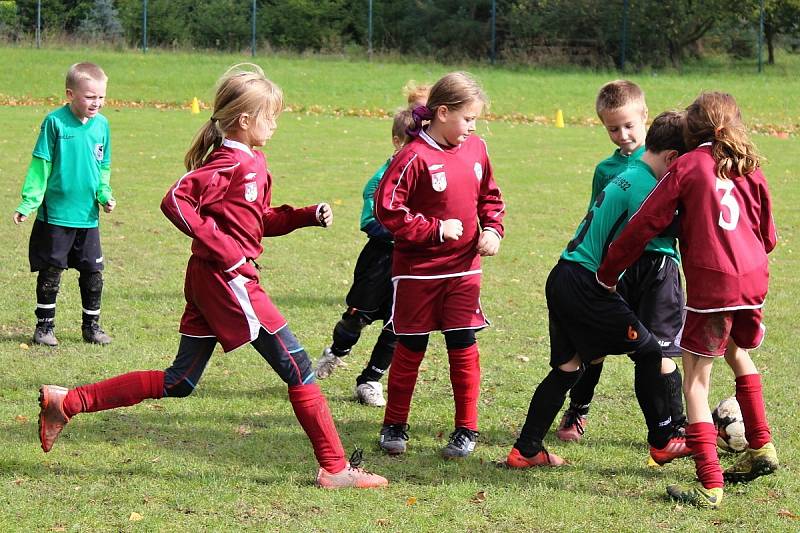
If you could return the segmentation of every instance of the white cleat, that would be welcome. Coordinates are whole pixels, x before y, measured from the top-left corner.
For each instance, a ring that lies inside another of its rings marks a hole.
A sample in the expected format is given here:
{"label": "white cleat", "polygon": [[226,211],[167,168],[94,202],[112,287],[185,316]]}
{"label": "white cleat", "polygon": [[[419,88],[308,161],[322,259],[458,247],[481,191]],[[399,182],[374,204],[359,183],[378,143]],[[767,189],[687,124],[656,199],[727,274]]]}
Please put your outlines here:
{"label": "white cleat", "polygon": [[319,379],[324,379],[330,376],[337,367],[342,366],[346,366],[346,363],[340,358],[332,353],[329,347],[326,347],[323,351],[322,355],[318,361],[315,370],[316,377]]}
{"label": "white cleat", "polygon": [[386,405],[383,393],[383,388],[381,383],[376,381],[369,381],[356,386],[355,391],[355,398],[363,405],[378,407],[382,407]]}

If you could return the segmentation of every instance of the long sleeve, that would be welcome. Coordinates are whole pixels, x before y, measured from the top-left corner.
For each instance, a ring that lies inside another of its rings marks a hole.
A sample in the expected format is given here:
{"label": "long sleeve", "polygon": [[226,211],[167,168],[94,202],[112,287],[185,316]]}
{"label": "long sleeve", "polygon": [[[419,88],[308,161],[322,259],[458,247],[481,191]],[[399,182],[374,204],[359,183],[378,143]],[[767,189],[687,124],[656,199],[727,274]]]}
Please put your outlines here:
{"label": "long sleeve", "polygon": [[501,192],[494,179],[491,166],[487,158],[484,169],[484,176],[481,182],[481,188],[478,200],[478,216],[480,223],[482,229],[492,229],[501,239],[504,235],[503,219],[505,215],[505,205],[502,199]]}
{"label": "long sleeve", "polygon": [[210,254],[212,259],[218,262],[225,271],[231,269],[246,259],[241,245],[232,237],[223,232],[211,216],[204,216],[202,208],[222,199],[239,165],[237,163],[232,165],[208,165],[187,173],[171,187],[162,201],[161,208],[166,217],[180,230],[200,243]]}
{"label": "long sleeve", "polygon": [[287,234],[301,227],[316,226],[320,226],[317,216],[319,204],[313,205],[301,208],[295,208],[289,205],[282,205],[278,207],[272,207],[268,208],[264,215],[264,237],[273,237]]}
{"label": "long sleeve", "polygon": [[440,220],[434,217],[427,217],[421,213],[413,211],[408,204],[410,196],[414,189],[418,175],[427,171],[417,154],[411,151],[406,151],[403,156],[396,157],[390,165],[381,181],[375,196],[375,213],[377,221],[394,235],[395,239],[427,244],[440,243]]}
{"label": "long sleeve", "polygon": [[761,208],[760,215],[760,232],[764,245],[766,253],[770,253],[775,247],[777,243],[777,231],[772,213],[771,198],[766,186],[760,188],[761,203],[760,204]]}
{"label": "long sleeve", "polygon": [[17,212],[25,216],[29,216],[31,212],[39,208],[44,198],[47,185],[47,181],[51,173],[52,167],[51,162],[34,156],[30,163],[22,189],[22,201],[16,209]]}
{"label": "long sleeve", "polygon": [[110,167],[103,164],[100,169],[100,181],[97,196],[97,200],[100,204],[105,205],[111,200],[113,199],[113,193],[110,184]]}
{"label": "long sleeve", "polygon": [[650,240],[661,233],[672,222],[679,198],[678,177],[675,172],[670,172],[664,176],[645,200],[639,209],[630,219],[627,225],[617,238],[611,244],[605,257],[597,271],[597,280],[605,286],[615,286],[620,274],[636,260],[642,253]]}

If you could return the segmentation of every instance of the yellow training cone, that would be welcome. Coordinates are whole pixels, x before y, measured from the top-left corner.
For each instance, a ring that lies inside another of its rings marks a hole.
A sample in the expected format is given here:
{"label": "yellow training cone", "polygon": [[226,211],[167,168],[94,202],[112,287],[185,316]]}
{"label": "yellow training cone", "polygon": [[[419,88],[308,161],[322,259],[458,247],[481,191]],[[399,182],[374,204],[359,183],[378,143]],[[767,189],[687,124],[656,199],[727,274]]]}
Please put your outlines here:
{"label": "yellow training cone", "polygon": [[198,114],[200,113],[200,109],[199,102],[197,98],[198,97],[194,97],[191,104],[191,113],[194,114]]}
{"label": "yellow training cone", "polygon": [[561,109],[558,109],[556,113],[555,122],[555,127],[560,128],[564,128],[565,126],[564,121],[563,114]]}

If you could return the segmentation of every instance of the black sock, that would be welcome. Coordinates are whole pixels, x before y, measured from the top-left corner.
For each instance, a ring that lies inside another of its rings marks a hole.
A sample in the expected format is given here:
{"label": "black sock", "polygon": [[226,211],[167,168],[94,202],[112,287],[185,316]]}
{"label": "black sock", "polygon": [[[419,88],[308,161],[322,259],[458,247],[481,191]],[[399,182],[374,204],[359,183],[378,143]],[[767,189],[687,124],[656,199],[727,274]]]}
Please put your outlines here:
{"label": "black sock", "polygon": [[594,392],[603,370],[603,362],[596,364],[590,364],[586,366],[583,373],[578,381],[570,391],[570,408],[577,410],[583,409],[582,415],[588,414],[589,406],[593,398]]}
{"label": "black sock", "polygon": [[674,371],[668,374],[662,374],[670,399],[670,410],[673,427],[681,427],[686,425],[686,419],[683,402],[682,377],[677,366]]}
{"label": "black sock", "polygon": [[397,342],[397,336],[389,330],[382,330],[373,349],[370,359],[366,367],[358,377],[355,382],[360,385],[369,381],[379,381],[383,377],[390,366]]}
{"label": "black sock", "polygon": [[567,391],[576,384],[581,374],[582,370],[566,372],[554,367],[536,389],[530,403],[525,423],[514,446],[518,449],[523,456],[531,457],[543,449],[542,441],[564,403]]}
{"label": "black sock", "polygon": [[648,443],[656,448],[662,448],[667,444],[673,433],[670,414],[670,399],[666,385],[660,371],[661,359],[660,347],[656,344],[657,349],[640,352],[632,355],[635,365],[635,393],[646,422],[648,430]]}

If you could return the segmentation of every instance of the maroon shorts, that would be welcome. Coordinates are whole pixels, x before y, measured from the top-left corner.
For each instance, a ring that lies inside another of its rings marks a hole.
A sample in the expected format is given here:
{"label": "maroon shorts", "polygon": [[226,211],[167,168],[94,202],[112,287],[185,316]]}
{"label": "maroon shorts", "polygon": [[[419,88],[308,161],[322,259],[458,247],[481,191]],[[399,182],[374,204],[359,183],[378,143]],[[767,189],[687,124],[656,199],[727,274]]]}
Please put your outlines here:
{"label": "maroon shorts", "polygon": [[189,261],[186,272],[184,292],[187,303],[181,321],[179,330],[181,334],[193,337],[216,337],[226,353],[256,339],[262,326],[272,335],[287,324],[285,320],[256,279],[243,276],[236,271],[228,272],[220,271],[216,265],[192,256]]}
{"label": "maroon shorts", "polygon": [[733,341],[738,347],[745,349],[753,349],[758,347],[763,341],[765,334],[765,328],[762,322],[762,308],[755,309],[745,309],[707,313],[700,313],[687,310],[683,328],[675,342],[684,350],[698,355],[715,357],[724,356],[729,340]]}
{"label": "maroon shorts", "polygon": [[392,315],[388,324],[396,334],[425,334],[434,331],[444,331],[462,329],[480,329],[489,325],[480,305],[480,292],[481,274],[477,273],[467,275],[442,278],[408,278],[402,277],[393,279],[394,289]]}

